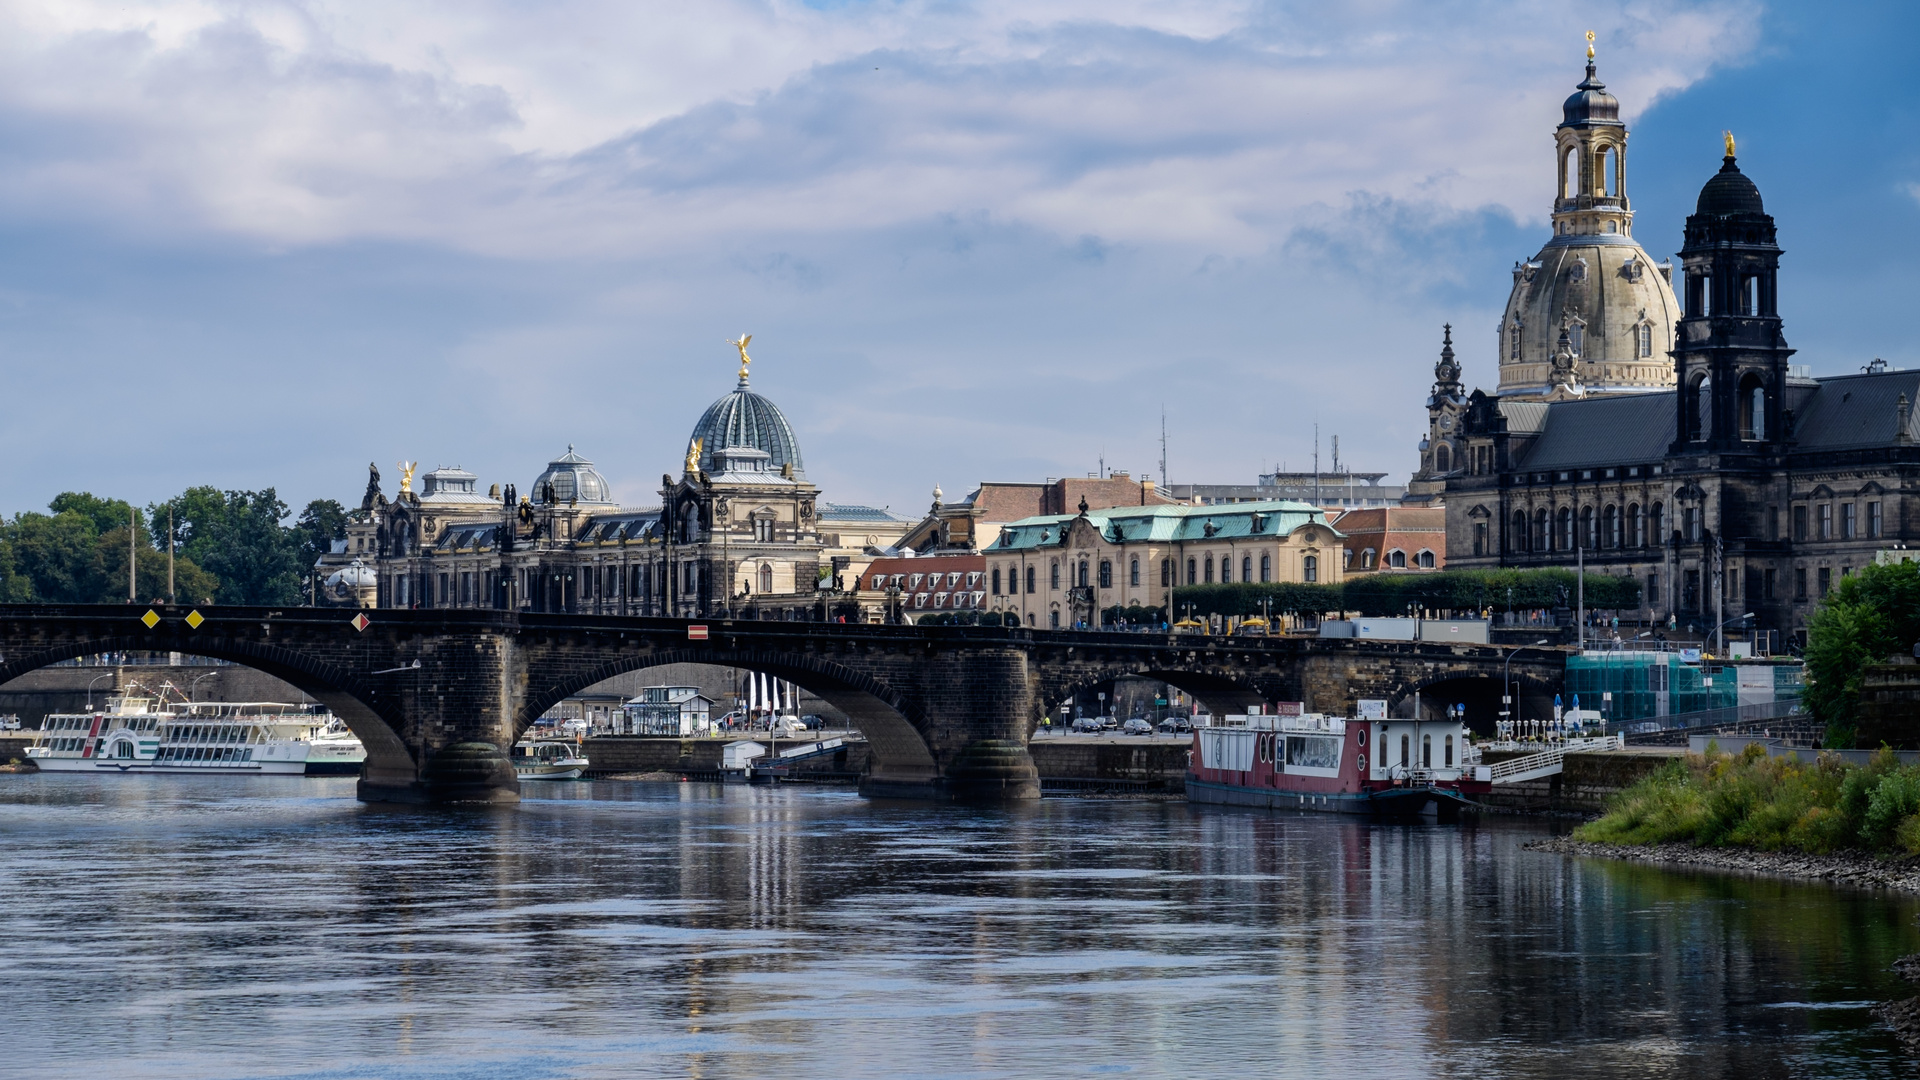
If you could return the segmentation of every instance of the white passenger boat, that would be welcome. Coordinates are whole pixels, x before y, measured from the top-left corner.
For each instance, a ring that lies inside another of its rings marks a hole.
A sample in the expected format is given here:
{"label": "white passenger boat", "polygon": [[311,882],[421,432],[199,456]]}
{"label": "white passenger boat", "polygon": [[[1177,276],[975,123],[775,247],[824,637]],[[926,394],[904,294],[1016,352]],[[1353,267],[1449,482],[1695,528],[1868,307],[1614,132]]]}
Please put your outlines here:
{"label": "white passenger boat", "polygon": [[328,717],[328,723],[315,728],[308,740],[309,746],[305,771],[306,775],[359,775],[367,755],[363,744],[338,717]]}
{"label": "white passenger boat", "polygon": [[[299,705],[262,702],[232,703],[166,703],[150,697],[129,695],[110,698],[104,711],[49,715],[43,723],[38,744],[27,749],[28,758],[43,772],[305,775],[315,736],[336,722],[330,714]],[[342,746],[327,756],[344,757],[351,753]]]}
{"label": "white passenger boat", "polygon": [[521,740],[512,747],[510,758],[518,780],[571,780],[580,778],[590,763],[583,752],[573,744],[556,740]]}

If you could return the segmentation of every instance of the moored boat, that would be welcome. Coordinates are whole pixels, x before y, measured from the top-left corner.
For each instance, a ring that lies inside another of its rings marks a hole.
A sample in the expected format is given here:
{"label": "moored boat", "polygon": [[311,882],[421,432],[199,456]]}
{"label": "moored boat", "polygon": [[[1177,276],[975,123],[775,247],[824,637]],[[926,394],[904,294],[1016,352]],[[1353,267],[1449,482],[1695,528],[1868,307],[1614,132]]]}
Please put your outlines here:
{"label": "moored boat", "polygon": [[44,720],[38,743],[26,749],[28,757],[41,771],[49,772],[280,775],[305,775],[313,734],[333,721],[330,714],[312,712],[308,706],[265,702],[227,703],[166,702],[149,696],[125,695],[110,698],[104,711],[50,715]]}
{"label": "moored boat", "polygon": [[1189,801],[1376,815],[1433,814],[1457,809],[1493,788],[1493,769],[1480,763],[1463,722],[1402,719],[1357,720],[1311,714],[1277,716],[1252,714],[1242,717],[1222,717],[1220,726],[1196,727],[1187,789]]}
{"label": "moored boat", "polygon": [[575,744],[554,740],[521,740],[513,745],[510,757],[517,778],[522,781],[573,780],[581,777],[590,763]]}

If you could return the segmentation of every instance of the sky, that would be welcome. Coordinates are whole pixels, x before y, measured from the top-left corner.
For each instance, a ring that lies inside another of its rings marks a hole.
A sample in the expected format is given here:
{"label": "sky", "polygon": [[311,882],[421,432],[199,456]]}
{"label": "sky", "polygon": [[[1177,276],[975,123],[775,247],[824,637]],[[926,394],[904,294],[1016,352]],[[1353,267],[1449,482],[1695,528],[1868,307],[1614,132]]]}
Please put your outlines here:
{"label": "sky", "polygon": [[39,509],[65,489],[152,502],[199,484],[356,504],[373,460],[393,493],[400,459],[459,466],[522,489],[570,444],[596,463],[625,505],[650,505],[706,405],[732,388],[739,360],[725,339],[752,333],[753,386],[786,412],[823,499],[921,513],[937,484],[951,501],[982,481],[1034,481],[1116,468],[1161,477],[1162,414],[1172,483],[1248,483],[1275,464],[1302,470],[1338,434],[1343,466],[1404,476],[1413,466],[1443,322],[1452,324],[1469,385],[1494,384],[1494,331],[1518,261],[1545,241],[1559,105],[1583,76],[1584,31],[1631,128],[1627,186],[1641,243],[1666,260],[1730,129],[1779,226],[1786,336],[1818,375],[1854,371],[1873,358],[1920,367],[1907,319],[1920,288],[1920,129],[1912,55],[1920,9],[1901,3],[1351,1],[1343,4],[1124,0],[664,3],[485,0],[0,0],[0,513]]}

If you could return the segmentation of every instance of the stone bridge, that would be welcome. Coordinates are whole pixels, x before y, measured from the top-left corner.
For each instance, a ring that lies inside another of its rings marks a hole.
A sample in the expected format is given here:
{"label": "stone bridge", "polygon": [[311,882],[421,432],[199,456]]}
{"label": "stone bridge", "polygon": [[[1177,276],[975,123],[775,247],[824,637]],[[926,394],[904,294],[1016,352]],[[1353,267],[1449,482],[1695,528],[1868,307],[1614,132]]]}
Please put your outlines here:
{"label": "stone bridge", "polygon": [[[1158,679],[1188,692],[1217,715],[1277,701],[1302,701],[1312,711],[1349,714],[1358,698],[1387,698],[1394,716],[1465,701],[1475,722],[1490,722],[1498,704],[1504,647],[1436,643],[781,622],[659,619],[492,611],[141,606],[0,606],[0,684],[60,660],[114,651],[173,651],[235,662],[281,678],[331,708],[365,744],[368,754],[358,792],[365,801],[512,801],[519,790],[503,750],[554,704],[614,675],[662,664],[701,663],[764,672],[801,686],[845,712],[871,741],[873,767],[861,790],[882,797],[998,799],[1037,798],[1039,783],[1026,745],[1046,709],[1127,674]],[[1534,648],[1513,657],[1512,674],[1527,699],[1539,702],[1559,690],[1565,655]]]}

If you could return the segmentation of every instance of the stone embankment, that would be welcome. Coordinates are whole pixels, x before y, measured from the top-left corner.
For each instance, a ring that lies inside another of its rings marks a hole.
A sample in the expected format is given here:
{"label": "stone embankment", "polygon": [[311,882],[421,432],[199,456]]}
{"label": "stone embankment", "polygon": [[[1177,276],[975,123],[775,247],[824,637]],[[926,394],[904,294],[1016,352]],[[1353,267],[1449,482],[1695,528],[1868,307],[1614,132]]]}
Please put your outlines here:
{"label": "stone embankment", "polygon": [[1683,844],[1621,845],[1586,842],[1565,836],[1534,841],[1526,845],[1528,849],[1577,856],[1641,862],[1668,867],[1685,867],[1773,875],[1866,887],[1875,887],[1920,893],[1920,856],[1878,856],[1862,852],[1846,852],[1824,855],[1760,851],[1738,848],[1706,848]]}

